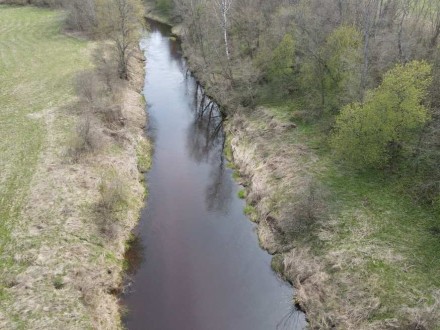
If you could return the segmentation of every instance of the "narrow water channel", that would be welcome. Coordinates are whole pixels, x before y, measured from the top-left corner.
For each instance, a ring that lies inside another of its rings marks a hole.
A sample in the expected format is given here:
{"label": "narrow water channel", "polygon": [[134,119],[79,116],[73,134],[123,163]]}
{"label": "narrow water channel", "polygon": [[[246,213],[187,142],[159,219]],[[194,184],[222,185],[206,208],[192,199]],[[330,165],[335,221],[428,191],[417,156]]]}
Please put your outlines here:
{"label": "narrow water channel", "polygon": [[122,300],[128,311],[123,323],[130,330],[142,329],[151,330],[245,330],[304,329],[304,316],[292,307],[292,288],[277,277],[270,267],[271,257],[259,247],[254,225],[243,214],[244,202],[236,196],[240,188],[232,179],[232,171],[227,168],[223,153],[224,137],[216,107],[203,97],[193,78],[188,74],[178,43],[169,38],[169,28],[153,22],[150,32],[141,43],[147,59],[145,91],[149,115],[149,133],[154,142],[155,148],[152,168],[148,175],[149,196],[136,233],[138,238],[129,256],[133,267],[129,270],[132,283]]}

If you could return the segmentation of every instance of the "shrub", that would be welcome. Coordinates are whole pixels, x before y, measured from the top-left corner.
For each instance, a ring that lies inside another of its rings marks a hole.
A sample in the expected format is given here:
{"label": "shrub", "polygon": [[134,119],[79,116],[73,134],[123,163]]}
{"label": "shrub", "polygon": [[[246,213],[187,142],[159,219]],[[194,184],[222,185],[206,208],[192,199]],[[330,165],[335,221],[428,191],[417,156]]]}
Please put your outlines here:
{"label": "shrub", "polygon": [[117,126],[123,126],[124,124],[124,119],[122,113],[122,109],[120,105],[116,104],[104,104],[96,108],[97,112],[100,116],[102,120],[106,125],[110,127]]}
{"label": "shrub", "polygon": [[429,118],[427,110],[423,103],[426,97],[428,88],[431,82],[431,67],[428,63],[421,61],[414,61],[405,65],[398,65],[385,74],[383,82],[379,87],[368,94],[363,104],[353,103],[343,108],[336,121],[336,130],[332,140],[332,145],[338,154],[358,167],[382,167],[386,165],[394,166],[398,159],[408,152],[415,135],[423,126]]}
{"label": "shrub", "polygon": [[86,116],[92,111],[98,115],[104,123],[111,127],[112,126],[120,126],[124,124],[122,116],[122,108],[118,103],[120,99],[119,92],[120,87],[116,79],[109,78],[109,76],[114,75],[107,72],[111,67],[105,67],[100,69],[102,70],[84,71],[77,75],[76,80],[76,87],[77,93],[80,98],[80,105]]}
{"label": "shrub", "polygon": [[324,187],[313,178],[309,178],[304,182],[303,186],[295,190],[295,195],[289,197],[292,201],[289,209],[289,213],[281,217],[279,224],[281,231],[289,236],[293,236],[304,231],[309,230],[319,221],[324,219],[326,212],[326,192]]}
{"label": "shrub", "polygon": [[60,5],[60,0],[0,0],[0,4],[24,5],[32,5],[42,7],[59,7]]}
{"label": "shrub", "polygon": [[64,286],[64,281],[62,276],[60,275],[58,275],[53,278],[53,284],[55,288],[56,289],[58,290],[63,288]]}
{"label": "shrub", "polygon": [[82,102],[86,102],[92,105],[98,103],[102,98],[106,96],[105,86],[101,81],[94,70],[87,70],[77,74],[75,86],[77,94],[80,98]]}
{"label": "shrub", "polygon": [[63,6],[67,11],[67,15],[65,23],[67,28],[73,30],[90,33],[93,32],[96,27],[97,23],[96,18],[96,8],[94,0],[58,0]]}
{"label": "shrub", "polygon": [[106,212],[113,213],[119,210],[123,206],[125,205],[127,200],[126,195],[124,188],[124,184],[121,178],[116,171],[112,170],[102,177],[99,187],[100,196],[100,200],[98,205],[100,209]]}
{"label": "shrub", "polygon": [[242,190],[239,190],[237,194],[240,199],[244,199],[246,196],[246,191],[244,189],[240,189]]}
{"label": "shrub", "polygon": [[99,78],[105,86],[108,93],[110,93],[116,88],[120,85],[118,74],[118,65],[116,61],[114,56],[111,56],[113,50],[108,44],[102,44],[96,48],[93,54],[93,59],[95,66],[95,72]]}
{"label": "shrub", "polygon": [[71,140],[68,149],[68,154],[73,160],[75,162],[79,161],[82,155],[90,152],[94,152],[99,146],[99,141],[96,135],[91,128],[91,121],[90,116],[86,115],[80,119],[76,127],[75,135]]}
{"label": "shrub", "polygon": [[127,193],[122,179],[115,170],[110,170],[102,176],[99,188],[100,197],[96,206],[97,214],[98,225],[102,234],[106,237],[110,239],[116,238],[120,230],[120,226],[117,215],[127,204]]}

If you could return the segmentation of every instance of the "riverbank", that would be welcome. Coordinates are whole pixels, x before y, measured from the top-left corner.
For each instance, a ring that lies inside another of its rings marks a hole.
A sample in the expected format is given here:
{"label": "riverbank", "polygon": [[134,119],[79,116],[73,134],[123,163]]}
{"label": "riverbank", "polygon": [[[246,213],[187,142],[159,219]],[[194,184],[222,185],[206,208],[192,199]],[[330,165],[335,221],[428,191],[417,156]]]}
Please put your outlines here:
{"label": "riverbank", "polygon": [[188,74],[185,62],[181,55],[179,43],[170,36],[170,29],[162,24],[150,21],[150,33],[142,39],[141,44],[147,58],[145,92],[149,103],[148,112],[152,125],[149,132],[154,138],[154,161],[148,175],[148,183],[151,188],[147,203],[136,231],[137,244],[133,245],[133,266],[129,274],[131,281],[123,301],[127,309],[123,324],[129,329],[199,329],[222,330],[228,329],[255,330],[275,329],[280,324],[289,329],[304,329],[304,315],[294,310],[290,304],[291,286],[277,278],[270,268],[271,257],[259,247],[254,225],[243,214],[244,201],[237,196],[241,188],[232,180],[232,170],[227,168],[223,152],[225,135],[221,127],[221,117],[216,109],[201,114],[201,91],[194,78]]}
{"label": "riverbank", "polygon": [[[3,77],[0,97],[3,139],[1,143],[1,192],[2,238],[0,273],[0,328],[103,329],[121,329],[118,295],[121,288],[126,244],[137,221],[146,191],[140,171],[148,167],[149,144],[144,135],[145,117],[144,103],[140,91],[143,85],[144,73],[141,53],[130,65],[132,80],[118,82],[118,117],[115,122],[104,114],[83,106],[76,92],[81,88],[79,73],[95,71],[92,56],[98,49],[97,43],[62,34],[62,13],[33,7],[14,7],[0,6],[0,41],[7,46],[1,48],[0,67]],[[84,135],[87,131],[87,149],[79,150],[79,141]],[[105,208],[109,201],[116,201],[117,207]]]}
{"label": "riverbank", "polygon": [[436,260],[440,247],[435,231],[437,220],[435,213],[415,203],[399,189],[398,181],[371,173],[358,173],[335,162],[325,139],[324,128],[303,119],[304,110],[292,103],[261,105],[253,109],[230,109],[231,91],[220,75],[211,74],[216,68],[206,69],[202,59],[194,57],[194,52],[185,51],[185,37],[183,34],[183,48],[191,70],[206,89],[207,93],[228,109],[230,114],[225,125],[229,136],[230,146],[229,156],[237,170],[236,177],[246,188],[248,205],[244,211],[257,223],[261,246],[274,255],[273,267],[296,287],[295,301],[307,314],[310,328],[357,328],[361,329],[416,328],[437,329],[439,323],[439,264]]}

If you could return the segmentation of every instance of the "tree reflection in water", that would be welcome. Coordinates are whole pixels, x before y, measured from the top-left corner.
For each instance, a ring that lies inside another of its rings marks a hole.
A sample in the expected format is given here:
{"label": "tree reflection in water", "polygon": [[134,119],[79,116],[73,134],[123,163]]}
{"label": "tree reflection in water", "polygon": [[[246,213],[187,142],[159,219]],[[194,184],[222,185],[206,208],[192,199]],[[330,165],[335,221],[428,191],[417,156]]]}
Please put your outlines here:
{"label": "tree reflection in water", "polygon": [[140,268],[145,259],[145,248],[142,242],[142,238],[138,235],[134,235],[130,241],[128,248],[125,252],[124,257],[126,268],[124,276],[124,281],[122,291],[121,293],[125,295],[130,293],[132,289],[133,278],[137,272]]}
{"label": "tree reflection in water", "polygon": [[202,87],[198,83],[193,87],[194,99],[193,109],[194,113],[194,119],[187,132],[187,146],[190,156],[198,163],[211,163],[210,181],[206,189],[205,200],[208,210],[218,212],[227,213],[229,204],[232,198],[233,186],[225,165],[224,149],[225,145],[225,134],[223,128],[223,117],[217,104],[206,95]]}
{"label": "tree reflection in water", "polygon": [[304,324],[302,319],[300,319],[298,312],[298,311],[293,304],[291,307],[284,317],[277,323],[276,330],[284,330],[297,329],[301,329],[303,324]]}

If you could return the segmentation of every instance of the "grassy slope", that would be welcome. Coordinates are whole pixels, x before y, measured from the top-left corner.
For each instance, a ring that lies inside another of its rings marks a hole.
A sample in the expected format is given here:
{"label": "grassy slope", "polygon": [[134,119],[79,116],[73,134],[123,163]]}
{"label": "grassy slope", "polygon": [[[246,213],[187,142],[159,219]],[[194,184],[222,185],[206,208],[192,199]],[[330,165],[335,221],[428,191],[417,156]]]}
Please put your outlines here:
{"label": "grassy slope", "polygon": [[[52,11],[28,7],[19,8],[0,6],[0,156],[0,245],[0,255],[3,255],[4,244],[8,244],[11,228],[19,216],[24,202],[28,193],[30,182],[38,160],[46,134],[44,122],[31,115],[65,105],[72,99],[74,94],[72,80],[74,73],[90,65],[89,58],[85,53],[87,42],[65,36],[60,33],[61,15]],[[0,269],[4,269],[9,261],[2,259],[0,263]]]}
{"label": "grassy slope", "polygon": [[[293,149],[299,141],[317,152],[318,160],[314,167],[314,176],[324,183],[328,190],[328,215],[319,231],[305,238],[315,254],[328,261],[326,270],[337,284],[339,278],[349,278],[352,284],[359,286],[359,290],[368,289],[363,294],[378,298],[379,304],[369,316],[369,322],[405,318],[412,308],[421,308],[409,319],[417,319],[417,314],[425,313],[422,318],[440,317],[439,311],[423,311],[423,307],[433,305],[440,289],[440,238],[438,231],[440,220],[434,211],[415,204],[405,193],[399,178],[391,177],[379,172],[356,172],[337,163],[331,154],[319,126],[301,125],[291,135]],[[287,120],[296,114],[274,106],[273,112],[283,120]],[[338,294],[345,299],[350,299],[351,292],[343,286],[347,284],[340,280]]]}

